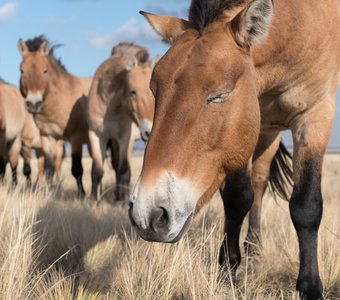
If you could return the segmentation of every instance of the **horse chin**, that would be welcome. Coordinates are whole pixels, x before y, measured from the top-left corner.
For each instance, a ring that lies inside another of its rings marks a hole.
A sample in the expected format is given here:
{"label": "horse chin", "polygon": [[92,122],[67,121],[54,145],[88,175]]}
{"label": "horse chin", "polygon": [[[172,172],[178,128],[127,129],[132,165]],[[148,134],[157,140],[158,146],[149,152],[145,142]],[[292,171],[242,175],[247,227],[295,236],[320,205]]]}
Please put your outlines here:
{"label": "horse chin", "polygon": [[181,230],[178,234],[172,241],[168,242],[169,243],[175,243],[179,241],[184,235],[188,230],[190,226],[191,222],[193,218],[193,215],[190,215],[187,219],[183,226]]}
{"label": "horse chin", "polygon": [[32,114],[37,114],[41,112],[42,108],[41,106],[37,108],[33,107],[27,107],[28,112]]}
{"label": "horse chin", "polygon": [[29,112],[33,114],[37,114],[41,112],[41,109],[36,109],[34,110],[30,110]]}
{"label": "horse chin", "polygon": [[186,220],[183,226],[179,232],[174,236],[174,234],[169,234],[167,235],[158,233],[154,231],[150,232],[151,231],[145,231],[137,227],[133,220],[130,218],[134,228],[139,236],[144,240],[149,242],[168,243],[175,243],[179,241],[189,229],[191,222],[193,218],[193,214],[191,214]]}

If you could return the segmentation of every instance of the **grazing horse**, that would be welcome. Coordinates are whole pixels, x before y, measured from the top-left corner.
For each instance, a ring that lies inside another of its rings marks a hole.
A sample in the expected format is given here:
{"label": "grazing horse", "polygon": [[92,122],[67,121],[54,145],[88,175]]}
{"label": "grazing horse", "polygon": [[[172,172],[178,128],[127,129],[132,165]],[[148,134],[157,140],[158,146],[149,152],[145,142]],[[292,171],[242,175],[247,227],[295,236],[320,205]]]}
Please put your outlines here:
{"label": "grazing horse", "polygon": [[72,173],[77,182],[79,196],[83,197],[85,193],[82,182],[83,169],[81,161],[82,155],[82,144],[88,144],[88,127],[86,119],[86,106],[87,96],[91,83],[91,79],[85,78],[79,78],[69,73],[53,53],[56,46],[50,46],[48,41],[43,36],[39,36],[31,40],[25,42],[20,39],[18,43],[19,52],[22,56],[20,84],[20,90],[25,99],[27,109],[33,114],[35,123],[39,129],[42,136],[42,147],[47,159],[52,162],[55,162],[57,154],[52,148],[50,143],[44,143],[45,136],[49,139],[61,140],[62,139],[70,142],[72,149]]}
{"label": "grazing horse", "polygon": [[290,129],[294,140],[293,165],[293,190],[289,204],[291,218],[298,237],[300,253],[300,267],[296,287],[302,297],[310,300],[322,297],[323,289],[318,270],[317,239],[322,212],[321,176],[323,157],[326,150],[334,116],[336,92],[340,77],[340,6],[337,0],[213,0],[192,0],[189,12],[189,21],[173,17],[142,13],[161,36],[171,44],[169,51],[163,56],[153,71],[151,86],[156,102],[153,127],[146,149],[142,172],[130,201],[129,214],[132,222],[140,236],[149,241],[170,242],[178,241],[186,230],[192,217],[222,184],[226,180],[221,193],[225,209],[225,236],[220,253],[220,263],[224,264],[228,258],[234,274],[240,262],[239,238],[241,225],[256,198],[261,197],[269,177],[270,163],[278,148],[280,131]]}
{"label": "grazing horse", "polygon": [[12,181],[15,186],[17,183],[17,169],[21,147],[21,133],[24,127],[25,115],[26,113],[24,103],[19,91],[13,86],[8,84],[1,80],[0,81],[0,179],[3,180],[5,173],[7,162],[9,162],[12,170]]}
{"label": "grazing horse", "polygon": [[92,173],[92,191],[91,198],[95,200],[99,200],[99,188],[101,180],[103,176],[103,162],[109,140],[112,156],[112,165],[116,173],[116,187],[115,194],[116,200],[124,200],[129,196],[130,172],[130,159],[132,144],[134,140],[133,132],[133,122],[139,127],[141,134],[143,140],[147,140],[151,131],[154,109],[154,98],[149,87],[153,65],[149,60],[149,55],[147,50],[133,44],[121,43],[113,48],[111,57],[102,63],[96,72],[89,95],[87,115],[90,129],[89,134],[93,158]]}

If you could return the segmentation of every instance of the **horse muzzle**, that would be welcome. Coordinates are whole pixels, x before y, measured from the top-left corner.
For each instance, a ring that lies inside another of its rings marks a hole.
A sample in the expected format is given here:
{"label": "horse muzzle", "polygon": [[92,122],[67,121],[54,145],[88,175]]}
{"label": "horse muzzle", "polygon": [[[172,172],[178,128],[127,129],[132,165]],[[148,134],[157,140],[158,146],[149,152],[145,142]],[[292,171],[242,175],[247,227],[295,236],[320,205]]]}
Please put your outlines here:
{"label": "horse muzzle", "polygon": [[178,242],[188,229],[195,211],[196,203],[193,199],[194,192],[186,190],[182,180],[177,180],[171,173],[167,172],[160,176],[154,186],[145,187],[139,180],[131,197],[129,203],[129,214],[130,220],[137,233],[146,241],[169,243]]}
{"label": "horse muzzle", "polygon": [[27,110],[31,113],[40,113],[43,105],[43,97],[41,92],[34,92],[34,93],[29,91],[25,99],[25,102]]}
{"label": "horse muzzle", "polygon": [[34,102],[28,101],[27,100],[25,101],[27,110],[31,113],[37,113],[41,112],[43,102],[41,101]]}

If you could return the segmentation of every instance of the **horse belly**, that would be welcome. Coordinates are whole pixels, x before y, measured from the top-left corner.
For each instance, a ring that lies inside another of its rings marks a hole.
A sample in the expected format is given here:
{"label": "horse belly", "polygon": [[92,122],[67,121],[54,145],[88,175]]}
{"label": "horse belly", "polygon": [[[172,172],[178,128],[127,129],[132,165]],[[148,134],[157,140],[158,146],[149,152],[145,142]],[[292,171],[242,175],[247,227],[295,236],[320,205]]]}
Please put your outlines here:
{"label": "horse belly", "polygon": [[64,137],[64,131],[63,131],[58,124],[50,122],[47,120],[41,119],[38,117],[36,117],[35,120],[37,126],[40,131],[41,135],[47,136],[51,136],[57,139],[63,139]]}

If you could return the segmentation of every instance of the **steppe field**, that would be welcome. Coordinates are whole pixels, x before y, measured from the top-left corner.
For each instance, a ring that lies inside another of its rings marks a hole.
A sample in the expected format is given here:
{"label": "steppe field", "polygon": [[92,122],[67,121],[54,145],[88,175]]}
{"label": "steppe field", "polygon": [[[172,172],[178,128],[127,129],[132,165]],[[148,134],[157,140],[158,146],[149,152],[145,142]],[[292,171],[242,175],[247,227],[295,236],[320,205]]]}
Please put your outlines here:
{"label": "steppe field", "polygon": [[[263,242],[258,255],[254,257],[243,256],[242,264],[239,270],[237,285],[233,285],[220,275],[217,262],[219,246],[222,239],[223,215],[222,203],[218,195],[196,217],[189,232],[179,243],[171,245],[148,243],[140,239],[132,230],[127,214],[127,203],[110,203],[113,196],[114,174],[107,161],[104,179],[104,201],[97,205],[76,199],[76,184],[70,173],[70,158],[64,160],[62,182],[48,189],[45,183],[35,188],[25,189],[25,181],[21,174],[19,186],[14,191],[8,183],[0,188],[0,300],[27,299],[201,299],[299,299],[294,287],[298,269],[298,252],[296,235],[290,220],[287,201],[275,200],[268,194],[264,201],[262,225],[263,229]],[[340,299],[340,155],[328,154],[325,160],[323,179],[324,213],[319,236],[319,261],[321,276],[325,286],[325,299]],[[142,155],[136,152],[132,159],[133,184],[138,177],[142,162]],[[90,189],[90,158],[84,158],[84,183],[88,193]]]}

